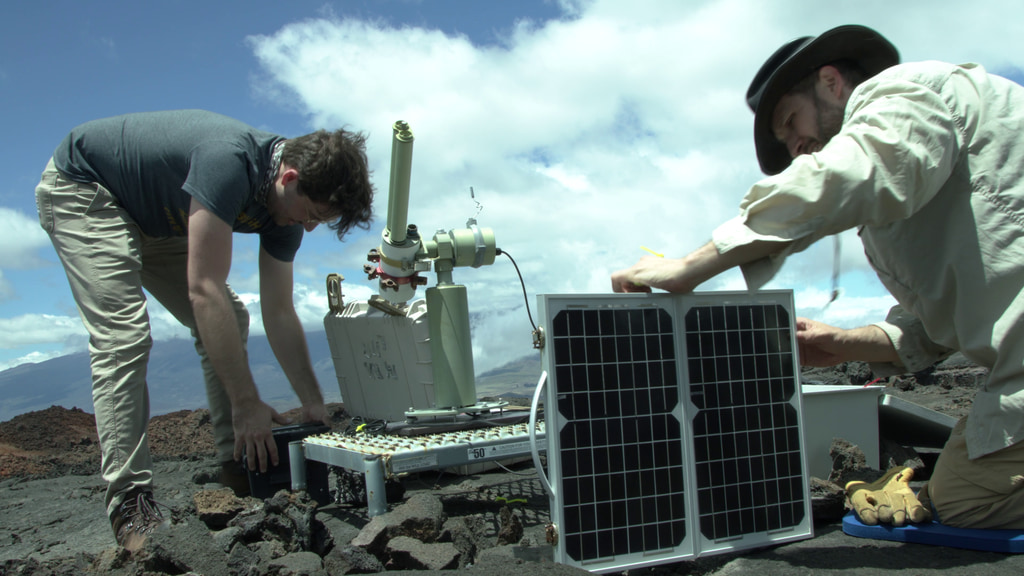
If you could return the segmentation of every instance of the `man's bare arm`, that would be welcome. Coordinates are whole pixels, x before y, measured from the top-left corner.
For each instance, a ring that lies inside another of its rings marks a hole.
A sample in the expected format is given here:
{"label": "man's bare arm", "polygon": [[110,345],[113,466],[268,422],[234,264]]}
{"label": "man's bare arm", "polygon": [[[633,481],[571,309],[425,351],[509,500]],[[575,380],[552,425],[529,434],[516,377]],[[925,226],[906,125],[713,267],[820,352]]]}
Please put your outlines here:
{"label": "man's bare arm", "polygon": [[800,362],[802,366],[825,367],[832,366],[845,362],[853,361],[891,363],[900,363],[899,358],[895,348],[888,336],[881,328],[873,325],[851,329],[843,329],[805,318],[797,318],[796,323]]}
{"label": "man's bare arm", "polygon": [[320,387],[314,374],[303,329],[294,307],[293,298],[293,264],[275,259],[261,248],[259,257],[261,306],[263,321],[269,343],[279,363],[301,402],[304,421],[326,421],[327,416]]}
{"label": "man's bare arm", "polygon": [[719,253],[713,242],[709,242],[681,259],[668,259],[651,256],[646,256],[629,268],[612,273],[612,288],[614,292],[650,292],[652,288],[681,293],[692,292],[696,287],[713,277],[733,267],[755,261],[782,250],[788,244],[780,242],[758,242],[735,248],[723,254]]}
{"label": "man's bare arm", "polygon": [[231,263],[232,233],[231,227],[194,199],[190,208],[189,229],[188,278],[189,294],[200,338],[214,368],[231,402],[235,442],[234,456],[238,461],[245,446],[249,468],[266,471],[268,464],[278,465],[278,454],[271,430],[272,422],[285,423],[285,419],[261,400],[248,365],[234,313],[226,288],[226,282]]}

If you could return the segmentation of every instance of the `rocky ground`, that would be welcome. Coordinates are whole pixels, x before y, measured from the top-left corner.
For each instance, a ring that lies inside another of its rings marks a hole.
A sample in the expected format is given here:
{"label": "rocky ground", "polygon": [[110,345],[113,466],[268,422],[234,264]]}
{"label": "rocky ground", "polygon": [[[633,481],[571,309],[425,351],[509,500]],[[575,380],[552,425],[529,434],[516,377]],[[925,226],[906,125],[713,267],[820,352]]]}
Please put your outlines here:
{"label": "rocky ground", "polygon": [[[438,472],[414,474],[389,485],[389,513],[370,519],[365,506],[351,501],[352,477],[332,472],[333,501],[320,506],[303,493],[280,492],[270,499],[238,498],[219,485],[207,410],[186,411],[154,417],[148,433],[156,464],[156,497],[172,520],[133,555],[116,546],[104,513],[98,446],[93,416],[83,410],[54,407],[0,423],[0,575],[175,575],[182,574],[263,576],[377,573],[405,570],[431,574],[463,569],[480,574],[583,574],[581,570],[553,563],[544,532],[549,520],[548,501],[530,462],[465,476]],[[628,574],[891,574],[943,573],[992,575],[1024,573],[1024,557],[854,538],[841,531],[842,499],[835,499],[835,486],[823,481],[815,483],[815,538],[798,542],[632,571]],[[805,373],[805,378],[828,384],[863,385],[871,382],[887,386],[886,392],[954,417],[965,415],[983,371],[965,362],[949,361],[931,372],[877,382],[865,365],[856,363]],[[838,444],[837,466],[851,466],[857,449]],[[883,453],[884,461],[912,462],[915,454],[892,449]],[[348,424],[341,405],[330,406],[336,428]]]}

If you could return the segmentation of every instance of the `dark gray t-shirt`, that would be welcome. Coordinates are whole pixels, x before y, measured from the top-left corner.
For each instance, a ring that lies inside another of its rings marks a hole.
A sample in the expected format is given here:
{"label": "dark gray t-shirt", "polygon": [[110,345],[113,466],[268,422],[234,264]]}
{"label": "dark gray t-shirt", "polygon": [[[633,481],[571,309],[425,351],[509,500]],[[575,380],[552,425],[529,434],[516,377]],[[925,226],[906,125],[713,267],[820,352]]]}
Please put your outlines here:
{"label": "dark gray t-shirt", "polygon": [[189,208],[193,197],[238,232],[259,234],[261,246],[272,256],[283,261],[291,262],[301,242],[303,230],[300,225],[283,227],[275,224],[265,206],[255,198],[270,168],[273,145],[283,137],[255,129],[239,121],[214,113],[197,110],[182,110],[131,114],[87,122],[73,129],[54,152],[56,169],[74,181],[100,184],[108,189],[146,235],[153,237],[187,236]]}

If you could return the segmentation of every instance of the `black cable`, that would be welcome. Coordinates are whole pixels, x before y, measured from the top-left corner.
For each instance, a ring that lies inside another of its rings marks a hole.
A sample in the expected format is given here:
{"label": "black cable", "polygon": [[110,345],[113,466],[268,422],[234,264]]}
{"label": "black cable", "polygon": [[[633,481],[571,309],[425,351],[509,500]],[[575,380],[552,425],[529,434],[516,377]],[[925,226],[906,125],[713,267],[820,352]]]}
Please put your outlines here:
{"label": "black cable", "polygon": [[512,263],[518,275],[522,288],[528,316],[530,323],[536,333],[537,327],[533,320],[530,310],[529,300],[522,275],[515,261],[510,254],[500,248],[496,248],[496,254],[507,256]]}
{"label": "black cable", "polygon": [[372,435],[381,434],[386,431],[387,421],[382,419],[366,420],[362,416],[357,416],[352,418],[348,425],[342,434],[346,436],[353,436],[360,433]]}

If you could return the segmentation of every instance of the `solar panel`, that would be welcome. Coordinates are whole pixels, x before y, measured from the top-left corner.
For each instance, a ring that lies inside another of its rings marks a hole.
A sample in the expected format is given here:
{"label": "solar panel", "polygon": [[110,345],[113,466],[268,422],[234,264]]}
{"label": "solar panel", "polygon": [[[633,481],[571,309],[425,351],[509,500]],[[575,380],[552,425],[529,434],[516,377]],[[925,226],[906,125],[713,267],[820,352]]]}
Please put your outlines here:
{"label": "solar panel", "polygon": [[553,523],[558,531],[555,560],[598,572],[651,565],[811,536],[810,501],[803,458],[791,291],[727,292],[681,295],[540,295],[538,299],[547,337],[541,356],[548,377],[545,411]]}

